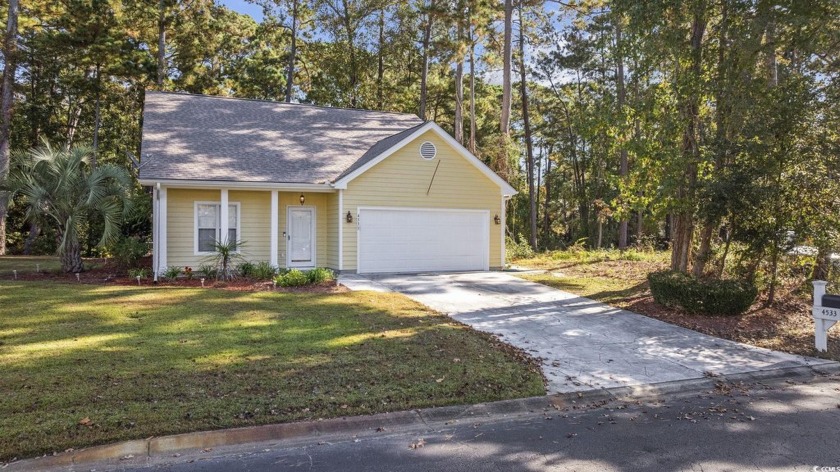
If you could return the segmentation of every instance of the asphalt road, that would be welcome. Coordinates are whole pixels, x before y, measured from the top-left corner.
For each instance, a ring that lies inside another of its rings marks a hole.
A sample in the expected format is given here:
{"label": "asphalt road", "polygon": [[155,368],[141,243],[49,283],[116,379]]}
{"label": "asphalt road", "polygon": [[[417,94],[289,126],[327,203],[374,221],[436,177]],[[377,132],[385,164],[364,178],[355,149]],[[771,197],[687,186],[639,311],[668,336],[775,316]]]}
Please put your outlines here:
{"label": "asphalt road", "polygon": [[498,416],[479,419],[471,418],[410,430],[365,431],[358,434],[241,446],[167,458],[143,466],[124,464],[122,470],[143,471],[432,471],[510,471],[572,470],[581,471],[630,470],[673,471],[747,470],[782,471],[840,470],[840,376],[793,383],[725,385],[711,391],[644,402],[613,402],[601,405],[567,405],[557,409],[512,417]]}

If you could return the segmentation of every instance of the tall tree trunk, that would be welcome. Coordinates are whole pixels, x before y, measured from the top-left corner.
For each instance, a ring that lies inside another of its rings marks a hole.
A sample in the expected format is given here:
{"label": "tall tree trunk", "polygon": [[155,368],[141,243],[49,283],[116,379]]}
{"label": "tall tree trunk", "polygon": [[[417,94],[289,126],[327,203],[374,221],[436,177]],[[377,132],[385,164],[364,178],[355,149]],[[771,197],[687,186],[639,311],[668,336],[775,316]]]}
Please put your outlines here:
{"label": "tall tree trunk", "polygon": [[421,119],[427,120],[427,83],[429,64],[429,52],[433,22],[433,11],[435,7],[435,0],[431,0],[427,14],[427,20],[424,26],[422,48],[422,68],[420,90],[420,99],[419,114]]}
{"label": "tall tree trunk", "polygon": [[463,110],[464,88],[463,84],[464,56],[460,49],[460,44],[463,38],[463,27],[459,20],[457,37],[458,35],[459,49],[457,56],[457,61],[455,71],[455,99],[454,122],[454,137],[462,146],[464,142],[464,127]]}
{"label": "tall tree trunk", "polygon": [[158,90],[163,90],[167,70],[165,50],[166,46],[166,0],[159,0],[158,33],[157,69],[157,76],[156,83]]}
{"label": "tall tree trunk", "polygon": [[510,132],[510,118],[512,98],[512,82],[511,78],[512,64],[512,42],[513,4],[512,0],[505,0],[504,5],[504,33],[503,56],[503,90],[500,126],[501,133],[505,136],[509,136]]}
{"label": "tall tree trunk", "polygon": [[[15,77],[17,61],[17,29],[19,9],[19,0],[9,0],[7,24],[3,44],[3,54],[5,62],[2,81],[2,97],[0,101],[0,182],[8,178],[10,167],[10,133],[13,110]],[[0,191],[0,255],[6,255],[6,220],[9,201],[9,193]]]}
{"label": "tall tree trunk", "polygon": [[384,94],[383,90],[384,84],[384,60],[385,34],[385,8],[383,7],[380,11],[378,28],[377,69],[377,83],[376,87],[377,99],[377,110],[383,110],[384,106]]}
{"label": "tall tree trunk", "polygon": [[[713,172],[717,175],[721,172],[727,159],[728,149],[727,125],[730,111],[730,107],[725,92],[727,80],[726,59],[729,19],[727,2],[723,2],[719,32],[718,60],[716,78],[717,84],[715,101],[716,105],[716,152]],[[693,272],[695,276],[699,277],[703,275],[707,264],[712,256],[711,245],[715,228],[719,226],[721,215],[707,215],[700,233],[700,244],[694,263]]]}
{"label": "tall tree trunk", "polygon": [[813,280],[828,280],[830,274],[831,264],[831,251],[823,245],[820,245],[816,259],[816,264],[813,275]]}
{"label": "tall tree trunk", "polygon": [[291,31],[289,60],[287,66],[287,72],[285,92],[285,102],[290,103],[292,98],[293,85],[295,72],[296,54],[297,27],[298,17],[298,8],[299,0],[293,0],[292,6]]}
{"label": "tall tree trunk", "polygon": [[83,271],[83,262],[81,256],[81,244],[76,240],[71,241],[67,241],[66,246],[60,257],[62,265],[62,271],[66,273],[77,273]]}
{"label": "tall tree trunk", "polygon": [[549,211],[549,204],[551,200],[551,176],[552,161],[551,156],[552,148],[550,145],[546,154],[545,179],[545,198],[543,202],[543,219],[542,226],[543,248],[545,248],[548,241],[554,239],[550,237],[551,225],[551,221]]}
{"label": "tall tree trunk", "polygon": [[95,67],[95,72],[96,76],[95,81],[95,110],[93,138],[93,145],[92,143],[93,151],[91,157],[91,167],[96,168],[97,164],[99,140],[99,134],[101,123],[101,78],[100,74],[101,70],[101,65],[97,63]]}
{"label": "tall tree trunk", "polygon": [[[622,119],[620,126],[623,130],[626,124],[624,118],[624,108],[626,99],[625,80],[622,40],[622,27],[621,22],[622,18],[616,18],[615,32],[617,69],[616,79],[618,116]],[[625,145],[622,141],[619,158],[619,174],[622,181],[626,180],[629,173],[628,153]],[[618,245],[620,250],[626,250],[628,243],[628,216],[625,214],[619,223],[619,232]]]}
{"label": "tall tree trunk", "polygon": [[24,255],[31,255],[32,253],[34,244],[40,234],[41,230],[40,226],[37,222],[33,221],[30,224],[29,232],[27,237],[24,243],[23,252]]}
{"label": "tall tree trunk", "polygon": [[694,7],[690,44],[690,64],[686,72],[689,77],[690,85],[682,99],[681,112],[685,125],[682,142],[682,154],[684,162],[682,182],[677,191],[676,197],[681,206],[673,214],[673,232],[671,262],[671,269],[680,272],[687,272],[691,253],[694,230],[694,216],[693,207],[695,198],[699,156],[698,137],[700,97],[700,86],[702,70],[702,44],[707,22],[705,0],[698,0]]}
{"label": "tall tree trunk", "polygon": [[469,60],[470,86],[470,128],[469,149],[472,154],[476,154],[476,147],[477,131],[475,101],[475,39],[472,33],[472,25],[470,25],[470,56]]}
{"label": "tall tree trunk", "polygon": [[527,87],[527,74],[525,56],[525,24],[523,18],[523,9],[521,1],[518,7],[520,23],[519,34],[520,78],[520,90],[524,133],[524,137],[526,148],[526,167],[528,184],[529,202],[529,244],[533,250],[537,250],[537,211],[535,181],[535,164],[533,150],[532,134],[530,125],[529,106]]}

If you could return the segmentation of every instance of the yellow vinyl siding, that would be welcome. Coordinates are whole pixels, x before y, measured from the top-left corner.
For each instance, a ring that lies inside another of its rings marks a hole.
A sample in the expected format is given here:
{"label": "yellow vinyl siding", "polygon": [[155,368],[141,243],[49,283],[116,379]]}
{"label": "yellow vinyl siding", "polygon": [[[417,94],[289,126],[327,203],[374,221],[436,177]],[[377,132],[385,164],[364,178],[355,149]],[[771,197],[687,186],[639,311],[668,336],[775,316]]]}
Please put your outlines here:
{"label": "yellow vinyl siding", "polygon": [[244,242],[241,252],[242,258],[254,262],[269,261],[270,255],[270,192],[229,190],[229,202],[239,202],[241,211],[240,230],[240,240]]}
{"label": "yellow vinyl siding", "polygon": [[[167,218],[167,265],[181,267],[188,266],[196,268],[207,261],[207,256],[195,255],[195,201],[217,202],[221,201],[221,191],[215,190],[180,189],[167,188],[168,207]],[[245,242],[242,252],[243,259],[255,262],[270,261],[270,242],[271,196],[269,191],[248,191],[230,189],[228,195],[229,203],[240,203],[240,239]],[[316,265],[325,266],[328,254],[327,199],[334,194],[306,193],[306,205],[316,207]],[[279,192],[278,223],[278,266],[286,267],[286,240],[285,235],[287,221],[287,210],[289,206],[299,206],[300,193]]]}
{"label": "yellow vinyl siding", "polygon": [[[350,182],[344,193],[344,212],[350,211],[356,216],[358,207],[372,206],[430,208],[477,209],[489,211],[490,268],[502,268],[501,247],[502,243],[501,226],[495,224],[492,220],[495,215],[502,216],[502,195],[499,187],[436,134],[430,130]],[[345,271],[355,271],[357,263],[357,225],[344,224],[344,237],[343,254]],[[437,148],[437,156],[431,160],[426,160],[419,156],[419,144],[430,140]]]}

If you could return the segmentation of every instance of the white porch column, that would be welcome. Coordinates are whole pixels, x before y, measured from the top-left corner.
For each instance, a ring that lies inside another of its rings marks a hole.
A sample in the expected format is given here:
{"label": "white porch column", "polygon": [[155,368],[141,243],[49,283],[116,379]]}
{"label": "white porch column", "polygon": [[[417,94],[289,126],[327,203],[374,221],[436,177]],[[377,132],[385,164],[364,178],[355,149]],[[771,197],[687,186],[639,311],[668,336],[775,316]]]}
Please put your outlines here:
{"label": "white porch column", "polygon": [[168,265],[167,258],[167,248],[168,244],[167,229],[167,188],[162,186],[158,190],[157,194],[158,198],[158,214],[157,218],[158,226],[158,230],[156,235],[158,256],[157,257],[157,267],[155,268],[157,275],[165,271]]}
{"label": "white porch column", "polygon": [[278,236],[279,210],[279,193],[276,189],[271,191],[270,218],[270,265],[273,267],[278,267],[278,246],[279,240]]}
{"label": "white porch column", "polygon": [[338,202],[339,206],[338,217],[338,248],[337,252],[338,256],[338,266],[337,268],[340,273],[343,269],[343,229],[345,222],[345,218],[343,200],[343,190],[339,188],[338,193]]}
{"label": "white porch column", "polygon": [[228,244],[229,224],[229,206],[228,189],[221,189],[220,210],[220,244]]}

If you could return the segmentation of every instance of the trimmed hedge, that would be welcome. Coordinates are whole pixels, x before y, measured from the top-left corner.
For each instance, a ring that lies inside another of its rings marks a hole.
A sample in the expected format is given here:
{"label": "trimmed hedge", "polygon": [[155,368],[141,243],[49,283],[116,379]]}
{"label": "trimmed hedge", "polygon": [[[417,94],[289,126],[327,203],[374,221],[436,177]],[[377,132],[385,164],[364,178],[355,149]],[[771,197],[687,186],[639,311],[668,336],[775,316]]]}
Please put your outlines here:
{"label": "trimmed hedge", "polygon": [[746,282],[734,280],[710,280],[698,279],[692,276],[681,272],[667,271],[660,271],[648,274],[648,280],[653,297],[660,304],[671,307],[681,307],[690,313],[710,315],[730,316],[742,314],[751,306],[757,297],[758,291],[754,285]]}

